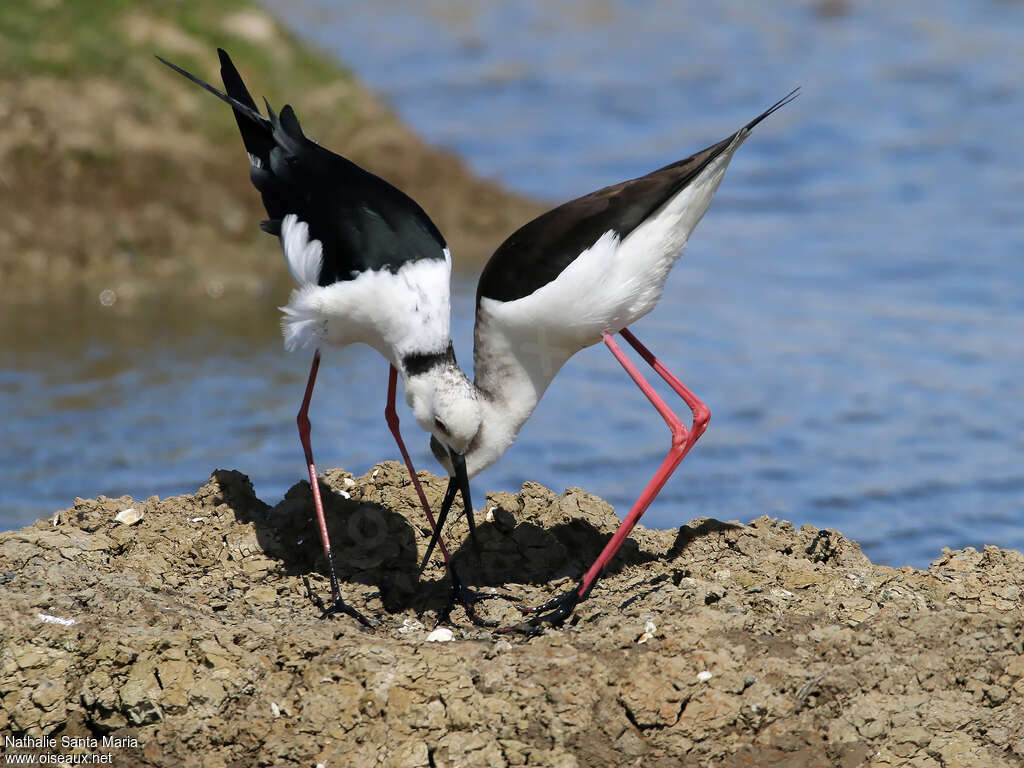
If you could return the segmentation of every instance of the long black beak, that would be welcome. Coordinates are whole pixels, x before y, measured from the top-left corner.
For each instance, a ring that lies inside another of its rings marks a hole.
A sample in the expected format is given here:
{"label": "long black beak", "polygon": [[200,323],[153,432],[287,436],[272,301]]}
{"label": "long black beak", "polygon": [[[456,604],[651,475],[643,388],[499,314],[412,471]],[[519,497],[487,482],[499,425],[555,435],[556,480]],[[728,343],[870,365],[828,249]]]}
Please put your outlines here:
{"label": "long black beak", "polygon": [[464,456],[450,451],[451,458],[455,472],[455,478],[458,482],[464,505],[464,511],[467,518],[473,549],[478,558],[480,557],[480,546],[477,538],[470,489],[470,485]]}
{"label": "long black beak", "polygon": [[480,549],[476,534],[475,521],[473,515],[469,480],[464,456],[453,451],[448,451],[453,466],[454,474],[450,477],[448,486],[436,521],[436,525],[425,555],[419,570],[419,576],[421,576],[441,535],[444,524],[458,492],[461,492],[473,547],[479,558]]}

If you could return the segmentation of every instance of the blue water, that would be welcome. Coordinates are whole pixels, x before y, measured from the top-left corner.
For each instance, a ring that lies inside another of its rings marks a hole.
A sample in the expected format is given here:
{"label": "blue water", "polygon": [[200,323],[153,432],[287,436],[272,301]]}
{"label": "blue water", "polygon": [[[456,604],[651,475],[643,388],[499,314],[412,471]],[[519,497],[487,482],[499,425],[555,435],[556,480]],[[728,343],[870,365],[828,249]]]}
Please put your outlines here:
{"label": "blue water", "polygon": [[[425,137],[458,153],[476,170],[523,192],[557,201],[649,171],[720,139],[794,87],[803,86],[801,98],[763,124],[738,153],[710,210],[671,277],[660,307],[632,330],[712,408],[711,426],[644,518],[648,525],[672,526],[701,515],[744,520],[764,514],[841,530],[880,563],[925,565],[945,546],[1024,546],[1024,175],[1023,5],[1005,2],[803,3],[570,2],[482,4],[434,0],[363,4],[325,0],[285,3],[267,2],[301,34],[345,61]],[[97,308],[92,342],[65,346],[59,356],[9,351],[0,361],[0,413],[4,415],[2,524],[10,527],[66,504],[76,495],[174,493],[196,488],[216,465],[242,469],[270,502],[303,475],[294,419],[309,359],[280,351],[273,304],[253,302],[254,324],[236,339],[216,337],[218,322],[202,322],[154,347],[137,322]],[[515,490],[528,478],[558,489],[575,484],[606,497],[623,514],[662,458],[669,442],[664,424],[606,351],[596,346],[571,359],[506,457],[473,483],[478,506],[485,490]],[[315,449],[322,464],[360,471],[396,453],[382,418],[387,365],[372,352],[355,348],[333,353],[323,367],[313,409]],[[456,348],[461,361],[471,361],[472,280],[456,284]],[[417,465],[435,467],[407,411],[402,414]]]}

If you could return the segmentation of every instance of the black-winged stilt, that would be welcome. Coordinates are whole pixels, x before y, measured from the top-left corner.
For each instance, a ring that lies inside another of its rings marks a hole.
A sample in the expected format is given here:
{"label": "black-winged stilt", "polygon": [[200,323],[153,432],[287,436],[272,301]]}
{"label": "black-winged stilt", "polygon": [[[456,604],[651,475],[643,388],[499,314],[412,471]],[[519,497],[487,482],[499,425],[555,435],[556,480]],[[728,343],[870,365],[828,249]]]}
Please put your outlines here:
{"label": "black-winged stilt", "polygon": [[[287,264],[297,286],[283,310],[282,327],[286,349],[315,348],[297,424],[306,460],[322,544],[331,580],[332,604],[323,614],[346,613],[369,627],[373,622],[343,601],[336,575],[311,446],[308,411],[320,361],[320,346],[366,343],[378,351],[391,363],[385,419],[397,443],[431,527],[436,524],[400,434],[395,402],[398,373],[402,376],[407,401],[417,421],[449,455],[448,461],[467,510],[473,509],[463,455],[479,427],[480,415],[473,387],[457,364],[450,338],[450,252],[440,231],[416,202],[389,183],[305,137],[293,109],[287,104],[277,116],[267,103],[268,117],[261,114],[226,52],[218,48],[225,93],[158,56],[159,61],[231,105],[249,158],[251,181],[260,192],[269,218],[259,226],[280,239]],[[441,548],[452,579],[453,599],[461,601],[474,621],[473,596],[458,580],[446,548]]]}
{"label": "black-winged stilt", "polygon": [[[574,589],[533,610],[534,617],[507,630],[534,632],[544,623],[560,624],[589,592],[644,512],[706,428],[711,413],[627,328],[652,310],[660,298],[670,269],[680,256],[691,233],[704,215],[734,153],[758,123],[797,97],[798,88],[730,136],[696,154],[644,176],[599,190],[557,207],[523,226],[505,241],[486,264],[478,283],[474,351],[474,385],[483,420],[464,457],[470,478],[497,461],[511,445],[559,369],[575,353],[602,340],[669,426],[672,445],[665,459],[602,552]],[[693,415],[691,428],[686,428],[612,338],[618,332],[687,404]],[[450,491],[441,507],[431,546],[437,541],[455,494]],[[430,440],[434,454],[450,472],[454,469],[441,441]]]}

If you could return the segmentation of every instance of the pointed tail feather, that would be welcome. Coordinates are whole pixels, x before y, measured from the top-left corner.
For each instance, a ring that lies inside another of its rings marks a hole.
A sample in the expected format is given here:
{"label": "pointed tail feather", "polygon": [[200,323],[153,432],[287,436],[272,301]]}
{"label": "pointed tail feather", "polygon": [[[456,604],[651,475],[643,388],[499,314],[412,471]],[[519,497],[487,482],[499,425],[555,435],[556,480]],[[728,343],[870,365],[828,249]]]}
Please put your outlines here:
{"label": "pointed tail feather", "polygon": [[[281,126],[279,118],[267,104],[269,118],[262,115],[258,110],[240,75],[224,49],[218,49],[221,65],[221,76],[228,93],[224,92],[157,55],[158,60],[184,77],[208,91],[232,107],[240,133],[250,161],[250,177],[254,185],[261,193],[265,207],[270,218],[263,230],[271,234],[280,234],[280,221],[287,211],[287,186],[279,183],[274,174],[272,156],[280,138],[285,137],[282,146],[286,151],[295,151],[295,142]],[[292,121],[297,127],[297,121],[288,109]]]}
{"label": "pointed tail feather", "polygon": [[254,123],[261,125],[269,125],[269,121],[254,108],[240,101],[236,98],[223,92],[206,82],[156,54],[157,59],[165,65],[233,107],[237,114],[241,113]]}
{"label": "pointed tail feather", "polygon": [[789,93],[743,127],[742,132],[748,133],[757,125],[769,116],[794,100],[798,96],[801,89],[799,86]]}
{"label": "pointed tail feather", "polygon": [[235,118],[247,152],[260,160],[263,167],[268,165],[269,154],[275,145],[269,130],[269,121],[262,120],[256,125],[248,116],[250,112],[259,113],[255,102],[226,51],[218,47],[218,54],[221,65],[221,77],[228,95],[248,108],[249,113],[234,109]]}

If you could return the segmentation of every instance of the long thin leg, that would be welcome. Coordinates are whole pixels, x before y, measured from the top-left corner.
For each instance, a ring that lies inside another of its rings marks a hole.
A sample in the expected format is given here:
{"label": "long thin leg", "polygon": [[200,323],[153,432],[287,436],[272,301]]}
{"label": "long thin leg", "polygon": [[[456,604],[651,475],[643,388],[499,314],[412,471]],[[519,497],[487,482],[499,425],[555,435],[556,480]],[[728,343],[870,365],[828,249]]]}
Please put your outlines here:
{"label": "long thin leg", "polygon": [[692,426],[688,429],[663,400],[609,334],[603,334],[603,341],[619,362],[666,422],[671,432],[671,447],[661,465],[614,534],[576,588],[540,606],[534,612],[551,611],[507,630],[531,633],[538,631],[542,623],[559,624],[569,616],[577,603],[586,598],[602,573],[677,467],[706,429],[710,416],[710,410],[684,385],[627,329],[622,329],[621,335],[685,402],[693,414]]}
{"label": "long thin leg", "polygon": [[[406,466],[432,531],[436,530],[436,524],[435,519],[400,433],[399,419],[395,406],[397,387],[397,378],[398,372],[392,364],[390,370],[387,402],[385,410],[385,419],[394,437]],[[440,541],[439,546],[447,566],[450,570],[451,560],[450,554],[444,542]]]}
{"label": "long thin leg", "polygon": [[[390,365],[388,396],[385,411],[385,419],[395,439],[431,528],[432,533],[437,530],[437,524],[400,433],[399,420],[395,406],[398,373],[395,367]],[[495,626],[496,623],[482,618],[476,613],[474,604],[479,600],[493,598],[499,595],[477,594],[466,588],[457,574],[450,553],[443,540],[439,539],[438,544],[444,559],[446,568],[452,579],[452,601],[441,617],[442,621],[447,620],[454,602],[460,603],[473,623],[482,626]]]}
{"label": "long thin leg", "polygon": [[308,411],[320,361],[320,352],[318,348],[314,355],[302,403],[296,419],[301,443],[303,448],[308,469],[320,536],[328,566],[332,592],[332,604],[324,613],[322,618],[338,613],[344,613],[354,618],[367,627],[373,627],[374,623],[357,610],[346,604],[342,598],[335,570],[329,537],[310,440],[311,424],[308,417]]}
{"label": "long thin leg", "polygon": [[609,334],[604,334],[603,340],[616,358],[667,423],[672,436],[671,447],[661,466],[633,506],[626,518],[584,576],[579,592],[581,598],[586,596],[601,573],[614,556],[625,539],[686,455],[706,429],[710,416],[710,410],[684,385],[627,329],[623,329],[620,334],[668,384],[686,403],[693,413],[692,427],[688,430],[632,363],[628,359]]}

